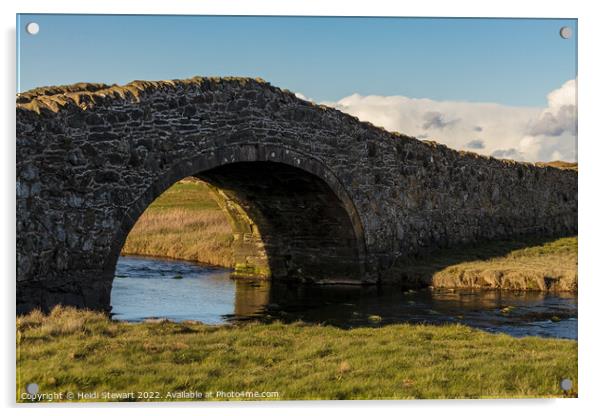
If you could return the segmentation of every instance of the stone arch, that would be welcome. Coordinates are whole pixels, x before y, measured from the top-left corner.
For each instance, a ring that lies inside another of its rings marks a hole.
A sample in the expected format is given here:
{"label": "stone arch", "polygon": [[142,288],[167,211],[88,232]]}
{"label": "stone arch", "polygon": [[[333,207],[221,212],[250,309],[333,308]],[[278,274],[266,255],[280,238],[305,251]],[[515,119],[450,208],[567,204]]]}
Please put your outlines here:
{"label": "stone arch", "polygon": [[[47,310],[58,304],[108,309],[114,263],[128,231],[152,200],[180,178],[239,163],[278,163],[321,181],[348,220],[357,249],[362,282],[402,283],[408,279],[396,266],[399,261],[442,247],[525,234],[560,235],[577,231],[577,171],[497,159],[461,151],[385,130],[334,109],[305,101],[264,81],[245,78],[194,78],[186,80],[156,81],[135,81],[125,85],[79,84],[70,86],[39,88],[18,95],[16,107],[17,310],[24,313],[36,307]],[[562,192],[563,198],[549,198],[552,192]]]}
{"label": "stone arch", "polygon": [[[219,186],[212,177],[212,173],[220,169],[225,169],[246,164],[265,164],[282,165],[278,173],[298,171],[300,175],[305,175],[325,184],[320,190],[330,192],[340,203],[342,210],[336,211],[337,214],[345,213],[353,236],[356,253],[354,259],[347,259],[357,267],[347,279],[343,275],[326,276],[306,276],[311,281],[346,283],[356,283],[365,282],[366,264],[366,247],[363,226],[359,215],[353,202],[345,189],[334,174],[320,161],[312,156],[278,144],[236,144],[208,150],[179,163],[165,174],[161,175],[136,201],[131,204],[113,235],[111,248],[103,266],[103,279],[112,279],[119,254],[128,235],[138,219],[151,203],[177,181],[190,176],[195,176],[207,181],[222,197],[221,205],[225,202],[234,204],[236,208],[248,214],[250,223],[259,228],[259,235],[254,236],[261,239],[261,228],[270,223],[258,212],[248,212],[249,208],[242,208],[240,202],[228,195],[220,192]],[[261,273],[261,265],[254,270],[235,270],[238,275],[250,274],[265,277],[276,275],[280,278],[292,278],[280,267],[280,273],[274,273],[274,259],[270,258],[275,252],[267,248],[266,252],[270,273]],[[226,211],[231,217],[236,214]]]}

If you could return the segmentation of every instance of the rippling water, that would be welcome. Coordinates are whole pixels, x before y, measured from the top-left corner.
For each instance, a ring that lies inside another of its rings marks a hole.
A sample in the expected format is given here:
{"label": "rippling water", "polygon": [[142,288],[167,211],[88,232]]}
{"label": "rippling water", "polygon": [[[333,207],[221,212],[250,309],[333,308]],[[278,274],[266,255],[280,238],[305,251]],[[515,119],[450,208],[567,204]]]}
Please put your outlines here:
{"label": "rippling water", "polygon": [[165,318],[177,321],[196,320],[211,324],[220,324],[251,319],[265,321],[279,320],[289,322],[300,320],[343,327],[378,326],[401,322],[438,324],[447,323],[460,323],[493,332],[503,332],[515,336],[533,335],[551,337],[577,339],[577,297],[573,295],[555,295],[533,292],[449,290],[441,291],[426,290],[406,291],[389,287],[384,288],[352,286],[307,286],[276,284],[267,282],[230,279],[230,270],[210,267],[188,262],[142,257],[121,257],[117,265],[112,294],[113,318],[118,320],[139,321],[150,318]]}

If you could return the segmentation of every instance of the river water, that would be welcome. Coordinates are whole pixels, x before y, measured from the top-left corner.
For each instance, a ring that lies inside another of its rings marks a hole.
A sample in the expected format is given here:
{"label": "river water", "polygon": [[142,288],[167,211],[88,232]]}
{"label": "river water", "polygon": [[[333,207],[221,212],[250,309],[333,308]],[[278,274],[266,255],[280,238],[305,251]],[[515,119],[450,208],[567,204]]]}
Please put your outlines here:
{"label": "river water", "polygon": [[299,320],[348,328],[362,326],[380,326],[395,323],[422,323],[431,324],[460,323],[492,332],[501,332],[520,337],[532,335],[547,337],[577,339],[577,296],[568,294],[548,294],[536,292],[517,292],[490,290],[430,290],[404,291],[394,287],[326,286],[307,286],[278,284],[262,281],[232,280],[228,269],[209,267],[190,262],[133,256],[120,257],[118,262],[111,296],[113,320],[140,321],[152,318],[165,318],[176,321],[195,320],[210,324],[222,324],[250,320],[294,322]]}

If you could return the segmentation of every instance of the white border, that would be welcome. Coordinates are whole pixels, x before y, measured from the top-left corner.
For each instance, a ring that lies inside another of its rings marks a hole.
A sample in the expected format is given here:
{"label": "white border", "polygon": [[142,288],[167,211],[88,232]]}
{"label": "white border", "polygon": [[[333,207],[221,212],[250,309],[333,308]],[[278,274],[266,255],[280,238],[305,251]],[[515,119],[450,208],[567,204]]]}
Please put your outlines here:
{"label": "white border", "polygon": [[[425,0],[406,2],[339,0],[325,1],[303,0],[241,0],[215,1],[171,0],[104,0],[100,1],[38,0],[21,0],[18,4],[1,1],[2,13],[3,44],[0,111],[3,126],[1,176],[3,235],[1,252],[3,269],[2,311],[3,339],[2,346],[3,372],[0,393],[4,406],[12,407],[8,412],[20,411],[14,407],[15,378],[14,285],[15,189],[14,157],[15,29],[15,13],[185,14],[384,16],[499,17],[538,17],[579,18],[579,156],[580,196],[579,201],[580,239],[579,273],[581,277],[579,301],[579,399],[565,400],[503,400],[375,402],[360,401],[350,402],[224,403],[197,403],[177,406],[178,415],[206,413],[255,415],[276,414],[307,415],[308,411],[314,413],[346,412],[352,415],[363,414],[375,406],[382,413],[423,412],[451,415],[506,415],[517,412],[543,412],[547,415],[587,413],[600,406],[601,367],[599,356],[601,351],[599,323],[602,276],[598,268],[596,248],[602,235],[598,213],[602,208],[599,189],[602,176],[602,136],[598,123],[600,119],[599,101],[601,68],[599,48],[601,17],[595,9],[596,2],[583,0],[533,2],[510,0],[491,2],[463,0]],[[105,414],[120,405],[97,405],[62,407],[50,405],[35,407],[21,407],[28,415],[39,409],[48,414],[81,414],[84,406],[86,414]],[[173,404],[126,406],[129,414],[164,415]]]}
{"label": "white border", "polygon": [[98,13],[121,14],[216,14],[261,15],[313,15],[346,16],[395,16],[490,17],[562,17],[566,18],[577,17],[582,8],[579,1],[567,2],[552,0],[546,1],[546,5],[530,5],[523,0],[508,0],[483,7],[482,3],[474,0],[456,0],[452,2],[441,0],[422,0],[418,2],[394,2],[382,0],[373,0],[369,2],[352,0],[330,0],[326,1],[306,0],[254,0],[202,1],[192,2],[185,0],[146,0],[143,4],[135,0],[110,0],[93,2],[54,0],[51,5],[45,0],[23,0],[17,9],[22,13],[39,13],[47,11],[54,13]]}

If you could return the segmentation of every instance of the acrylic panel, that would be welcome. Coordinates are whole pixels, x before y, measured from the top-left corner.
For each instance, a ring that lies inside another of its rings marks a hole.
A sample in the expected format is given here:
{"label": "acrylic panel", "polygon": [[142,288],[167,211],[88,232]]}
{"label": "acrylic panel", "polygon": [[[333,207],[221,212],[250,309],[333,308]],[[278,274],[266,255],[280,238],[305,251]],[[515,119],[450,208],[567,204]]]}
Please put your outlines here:
{"label": "acrylic panel", "polygon": [[17,402],[34,402],[418,399],[577,397],[577,20],[457,18],[19,14],[17,18],[16,169],[17,274]]}

